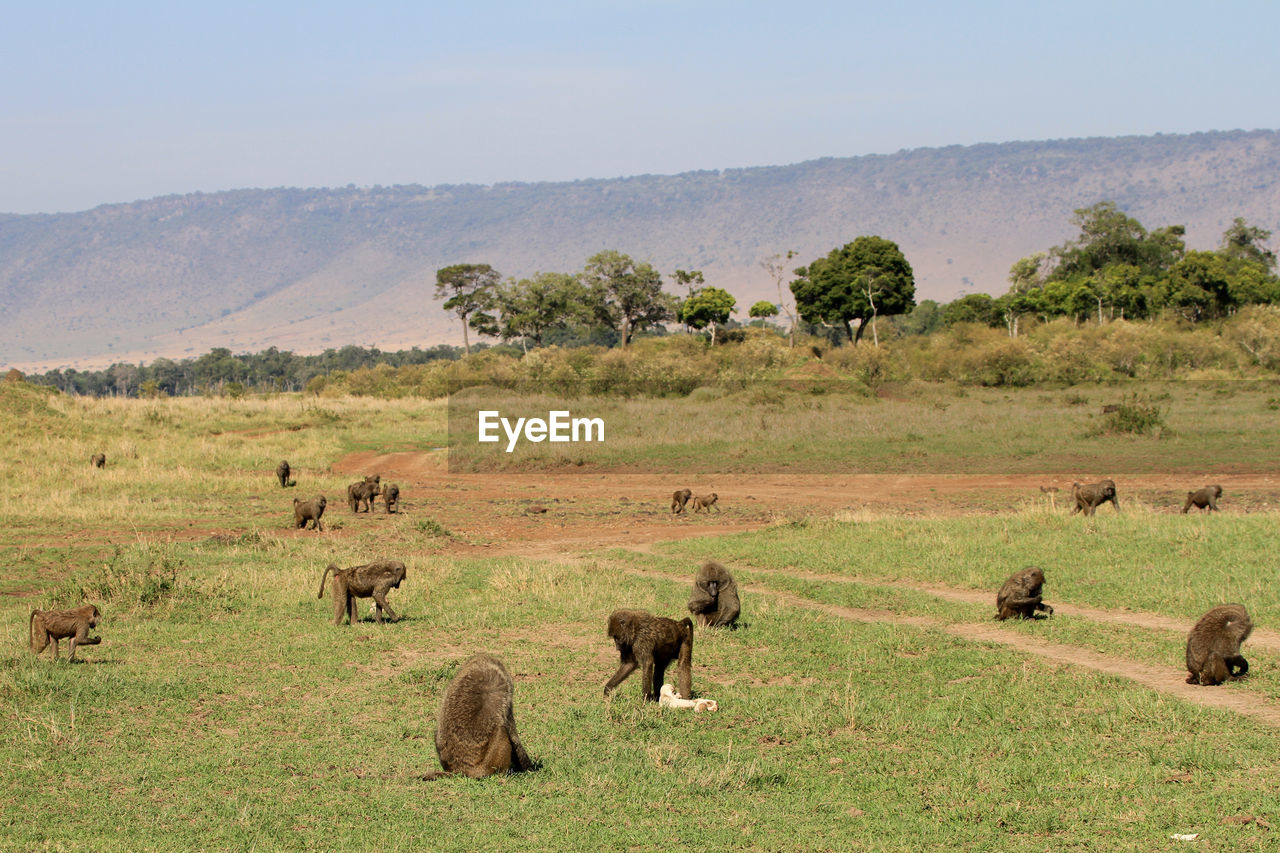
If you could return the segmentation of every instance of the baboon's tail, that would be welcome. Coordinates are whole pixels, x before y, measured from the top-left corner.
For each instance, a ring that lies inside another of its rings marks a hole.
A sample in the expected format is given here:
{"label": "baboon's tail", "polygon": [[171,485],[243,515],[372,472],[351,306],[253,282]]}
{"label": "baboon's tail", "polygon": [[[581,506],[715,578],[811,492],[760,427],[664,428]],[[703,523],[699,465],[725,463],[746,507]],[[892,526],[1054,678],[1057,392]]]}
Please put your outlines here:
{"label": "baboon's tail", "polygon": [[317,598],[321,600],[324,596],[324,588],[327,577],[330,572],[336,572],[339,570],[337,565],[331,562],[326,568],[322,576],[319,592]]}

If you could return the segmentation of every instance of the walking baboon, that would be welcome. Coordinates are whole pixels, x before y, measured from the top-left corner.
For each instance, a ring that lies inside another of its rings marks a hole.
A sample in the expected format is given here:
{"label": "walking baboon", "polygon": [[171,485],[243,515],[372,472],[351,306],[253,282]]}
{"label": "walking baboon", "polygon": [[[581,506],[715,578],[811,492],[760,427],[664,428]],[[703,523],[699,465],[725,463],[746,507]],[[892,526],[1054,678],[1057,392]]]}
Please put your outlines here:
{"label": "walking baboon", "polygon": [[1056,495],[1059,491],[1059,487],[1041,485],[1039,488],[1042,493],[1047,495],[1052,509],[1056,509]]}
{"label": "walking baboon", "polygon": [[289,478],[291,471],[290,465],[287,460],[282,460],[277,467],[275,472],[281,487],[287,487],[289,484]]}
{"label": "walking baboon", "polygon": [[352,625],[357,621],[357,598],[373,598],[375,605],[375,618],[380,625],[384,622],[382,614],[383,609],[393,622],[399,619],[385,598],[391,588],[398,588],[406,576],[406,568],[403,562],[391,560],[378,560],[368,564],[339,569],[336,564],[330,563],[322,575],[318,598],[323,598],[326,579],[329,574],[333,575],[332,595],[335,625],[341,625],[344,614],[348,616],[348,623]]}
{"label": "walking baboon", "polygon": [[1119,512],[1115,481],[1109,479],[1105,479],[1097,483],[1082,485],[1078,482],[1072,484],[1072,494],[1075,504],[1072,515],[1083,510],[1088,517],[1094,515],[1098,506],[1105,502],[1110,501],[1117,512]]}
{"label": "walking baboon", "polygon": [[715,561],[707,561],[701,566],[696,575],[690,600],[687,605],[689,611],[693,613],[699,625],[711,627],[734,626],[740,613],[740,603],[736,583],[733,577],[723,565]]}
{"label": "walking baboon", "polygon": [[1230,679],[1244,676],[1248,671],[1248,662],[1240,653],[1241,644],[1252,632],[1252,623],[1246,610],[1241,604],[1227,604],[1214,607],[1202,616],[1189,633],[1186,648],[1187,683],[1210,686],[1220,684]]}
{"label": "walking baboon", "polygon": [[1188,492],[1186,501],[1181,513],[1186,514],[1192,506],[1202,510],[1218,511],[1217,498],[1221,496],[1223,491],[1221,485],[1214,485],[1204,487],[1195,491]]}
{"label": "walking baboon", "polygon": [[[711,507],[715,506],[719,495],[713,492],[706,496],[696,496],[692,498],[693,504],[695,508],[695,513],[699,512],[705,508],[709,514]],[[718,506],[716,506],[716,511],[719,512]]]}
{"label": "walking baboon", "polygon": [[691,699],[691,660],[693,637],[693,623],[688,617],[680,621],[653,615],[644,610],[618,609],[609,616],[607,628],[608,636],[613,639],[620,655],[620,667],[604,686],[604,695],[608,695],[639,667],[642,673],[642,694],[645,701],[657,701],[666,670],[673,660],[677,662],[678,687],[681,698]]}
{"label": "walking baboon", "polygon": [[1015,573],[1006,580],[998,592],[996,619],[1002,621],[1015,616],[1024,619],[1034,619],[1036,611],[1044,611],[1051,617],[1054,611],[1052,607],[1043,603],[1041,593],[1045,578],[1043,572],[1040,568],[1032,566],[1023,569]]}
{"label": "walking baboon", "polygon": [[497,658],[487,654],[477,654],[465,662],[446,688],[441,704],[435,737],[436,750],[443,770],[427,774],[424,779],[435,779],[445,775],[459,774],[478,779],[496,773],[530,771],[534,766],[519,738],[513,714],[514,684],[507,670]]}
{"label": "walking baboon", "polygon": [[673,514],[684,513],[687,502],[692,498],[692,493],[690,489],[685,488],[674,492],[672,496],[671,510]]}
{"label": "walking baboon", "polygon": [[305,528],[308,521],[314,522],[313,528],[318,531],[322,531],[321,517],[327,504],[326,498],[321,495],[308,501],[301,501],[297,498],[293,499],[295,522],[295,528]]}
{"label": "walking baboon", "polygon": [[382,486],[381,493],[384,500],[386,512],[389,514],[397,511],[399,496],[399,488],[397,484],[391,483]]}
{"label": "walking baboon", "polygon": [[373,500],[380,492],[379,485],[374,481],[367,478],[365,480],[351,484],[347,488],[348,502],[352,512],[359,512],[362,505],[365,512],[371,512]]}
{"label": "walking baboon", "polygon": [[60,611],[49,611],[33,610],[29,617],[29,639],[32,651],[39,656],[52,640],[54,649],[53,658],[59,658],[59,639],[70,638],[69,660],[74,662],[78,646],[95,645],[101,643],[101,637],[88,637],[89,629],[97,626],[101,613],[95,605],[86,604],[77,608]]}
{"label": "walking baboon", "polygon": [[90,461],[92,467],[99,468],[104,468],[105,464],[105,455],[101,453],[92,454]]}

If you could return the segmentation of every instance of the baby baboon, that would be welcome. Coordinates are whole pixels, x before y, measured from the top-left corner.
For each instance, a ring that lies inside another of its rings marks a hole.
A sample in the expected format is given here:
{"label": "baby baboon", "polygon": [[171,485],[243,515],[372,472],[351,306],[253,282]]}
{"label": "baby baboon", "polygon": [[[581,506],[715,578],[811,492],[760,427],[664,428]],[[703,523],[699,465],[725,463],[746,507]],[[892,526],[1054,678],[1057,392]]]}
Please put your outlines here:
{"label": "baby baboon", "polygon": [[104,468],[105,464],[105,455],[101,453],[92,454],[90,461],[92,467],[99,468]]}
{"label": "baby baboon", "polygon": [[291,471],[290,465],[286,460],[282,460],[277,467],[275,472],[281,487],[287,487],[289,484],[289,478]]}
{"label": "baby baboon", "polygon": [[1217,498],[1221,496],[1223,491],[1221,485],[1214,485],[1204,487],[1195,491],[1188,492],[1186,501],[1181,513],[1186,514],[1192,506],[1202,510],[1218,511]]}
{"label": "baby baboon", "polygon": [[1036,611],[1044,611],[1051,617],[1054,611],[1052,607],[1043,603],[1041,593],[1045,578],[1043,572],[1040,568],[1032,566],[1016,572],[1004,582],[997,596],[997,614],[995,618],[1002,621],[1015,616],[1024,619],[1034,619]]}
{"label": "baby baboon", "polygon": [[1115,481],[1109,479],[1105,479],[1097,483],[1082,485],[1078,482],[1072,484],[1072,494],[1075,504],[1072,515],[1083,510],[1088,517],[1094,515],[1098,506],[1105,502],[1110,501],[1115,509],[1119,512]]}
{"label": "baby baboon", "polygon": [[707,561],[701,566],[696,575],[691,596],[687,606],[699,625],[711,627],[734,626],[740,613],[740,603],[735,580],[724,566],[714,561]]}
{"label": "baby baboon", "polygon": [[367,478],[363,481],[351,484],[347,488],[348,502],[352,512],[359,512],[362,505],[365,512],[371,512],[373,500],[381,492],[378,483]]}
{"label": "baby baboon", "polygon": [[465,662],[446,689],[441,705],[435,737],[436,749],[443,771],[427,774],[426,779],[435,779],[445,775],[460,774],[475,779],[497,773],[528,771],[533,769],[533,764],[520,741],[513,715],[514,684],[507,670],[497,658],[487,654],[477,654]]}
{"label": "baby baboon", "polygon": [[674,492],[672,496],[671,510],[673,514],[684,513],[687,502],[692,498],[692,493],[690,489],[685,488]]}
{"label": "baby baboon", "polygon": [[[695,513],[705,509],[710,513],[710,509],[715,505],[718,499],[718,495],[714,492],[707,496],[697,496],[692,498],[693,504],[695,508]],[[718,506],[715,506],[716,511],[719,512]]]}
{"label": "baby baboon", "polygon": [[399,496],[399,488],[397,484],[390,483],[382,486],[381,493],[384,500],[386,511],[389,514],[397,511]]}
{"label": "baby baboon", "polygon": [[308,521],[314,522],[313,528],[318,531],[322,531],[321,517],[324,512],[327,502],[325,496],[321,495],[311,500],[301,501],[295,497],[294,502],[295,528],[305,528]]}
{"label": "baby baboon", "polygon": [[1187,684],[1218,685],[1232,678],[1242,677],[1248,672],[1248,663],[1240,653],[1241,644],[1252,632],[1252,623],[1245,608],[1237,603],[1212,607],[1193,627],[1188,637],[1186,648]]}
{"label": "baby baboon", "polygon": [[39,656],[52,640],[54,651],[54,659],[58,659],[60,639],[71,637],[69,659],[74,662],[77,646],[100,644],[101,637],[88,637],[89,628],[96,627],[101,616],[99,609],[95,605],[87,604],[74,609],[61,611],[33,611],[29,618],[29,639],[32,651]]}
{"label": "baby baboon", "polygon": [[657,701],[667,668],[674,659],[677,663],[677,677],[680,696],[685,699],[691,698],[691,660],[693,637],[693,623],[688,617],[680,621],[656,616],[642,610],[618,609],[609,616],[607,630],[608,636],[613,639],[620,654],[620,667],[604,686],[604,695],[608,695],[639,667],[642,673],[642,690],[644,701]]}
{"label": "baby baboon", "polygon": [[406,576],[406,568],[403,562],[391,560],[378,560],[368,564],[341,569],[331,562],[322,575],[318,598],[323,598],[326,579],[329,574],[333,574],[332,594],[335,625],[341,625],[344,614],[348,616],[348,623],[353,625],[357,619],[357,598],[373,598],[375,603],[375,618],[380,625],[384,622],[382,614],[383,609],[392,621],[397,621],[398,617],[387,602],[386,595],[390,589],[399,587]]}

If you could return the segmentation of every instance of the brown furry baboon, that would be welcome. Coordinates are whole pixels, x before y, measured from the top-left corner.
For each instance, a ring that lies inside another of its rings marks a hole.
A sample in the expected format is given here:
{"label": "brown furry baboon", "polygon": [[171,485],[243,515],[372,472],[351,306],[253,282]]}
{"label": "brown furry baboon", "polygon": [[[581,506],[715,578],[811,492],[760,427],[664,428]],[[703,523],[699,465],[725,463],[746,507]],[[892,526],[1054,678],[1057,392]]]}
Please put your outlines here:
{"label": "brown furry baboon", "polygon": [[400,490],[397,484],[391,483],[382,486],[380,493],[384,500],[386,512],[389,514],[397,511]]}
{"label": "brown furry baboon", "polygon": [[716,504],[718,500],[718,495],[713,492],[706,496],[696,496],[692,498],[695,513],[705,509],[709,512],[713,505],[718,513],[720,510]]}
{"label": "brown furry baboon", "polygon": [[92,467],[99,468],[105,468],[105,455],[101,453],[92,454],[90,461]]}
{"label": "brown furry baboon", "polygon": [[1002,621],[1015,616],[1024,619],[1034,619],[1037,611],[1044,611],[1051,617],[1054,611],[1052,607],[1042,602],[1041,592],[1045,579],[1043,571],[1039,568],[1032,566],[1023,569],[1015,573],[1006,580],[998,592],[996,619]]}
{"label": "brown furry baboon", "polygon": [[365,512],[371,512],[374,498],[381,492],[378,484],[367,478],[365,480],[351,484],[347,488],[348,502],[352,512],[359,512],[361,506]]}
{"label": "brown furry baboon", "polygon": [[322,531],[321,517],[327,504],[326,498],[321,495],[307,501],[302,501],[296,498],[293,500],[295,521],[295,528],[305,528],[308,522],[314,522],[313,528],[318,531]]}
{"label": "brown furry baboon", "polygon": [[291,472],[291,468],[287,460],[282,460],[277,467],[275,472],[281,487],[287,487],[289,484],[289,477]]}
{"label": "brown furry baboon", "polygon": [[489,654],[477,654],[464,663],[446,689],[441,704],[435,737],[436,749],[443,771],[429,773],[423,778],[436,779],[446,775],[460,774],[472,778],[480,778],[497,773],[530,771],[534,766],[520,740],[513,714],[514,683],[501,661]]}
{"label": "brown furry baboon", "polygon": [[1230,679],[1242,677],[1248,672],[1248,662],[1240,653],[1240,646],[1252,631],[1252,623],[1246,610],[1241,604],[1227,604],[1214,607],[1202,616],[1189,633],[1186,648],[1187,683],[1210,686],[1220,684]]}
{"label": "brown furry baboon", "polygon": [[674,492],[672,496],[671,508],[672,514],[679,514],[685,511],[686,505],[693,495],[690,489],[685,488]]}
{"label": "brown furry baboon", "polygon": [[61,611],[49,611],[33,610],[29,618],[29,639],[32,651],[39,656],[52,640],[54,649],[53,658],[59,658],[59,639],[70,638],[69,661],[75,661],[77,647],[84,645],[95,645],[101,643],[101,637],[88,637],[89,630],[97,625],[102,615],[96,605],[86,604],[77,608]]}
{"label": "brown furry baboon", "polygon": [[680,621],[653,615],[644,610],[618,609],[609,616],[607,628],[608,636],[613,639],[620,655],[620,667],[604,686],[604,695],[608,695],[639,667],[642,673],[642,690],[644,701],[657,701],[667,668],[673,660],[677,662],[678,689],[681,698],[691,699],[691,661],[693,638],[693,623],[688,617]]}
{"label": "brown furry baboon", "polygon": [[1186,514],[1192,506],[1202,510],[1213,511],[1218,511],[1217,498],[1221,496],[1223,491],[1220,485],[1205,486],[1198,490],[1188,492],[1186,501],[1181,513]]}
{"label": "brown furry baboon", "polygon": [[378,560],[368,564],[339,569],[336,564],[330,563],[322,575],[318,598],[323,598],[326,579],[331,572],[333,576],[332,595],[335,625],[341,625],[344,613],[352,626],[357,620],[357,598],[373,598],[375,603],[375,618],[380,625],[384,622],[382,614],[384,610],[392,621],[397,621],[398,617],[385,598],[389,589],[398,588],[406,576],[406,568],[403,562],[392,560]]}
{"label": "brown furry baboon", "polygon": [[710,627],[734,627],[740,612],[740,603],[736,583],[733,577],[723,565],[715,561],[707,561],[701,566],[696,575],[690,600],[687,605],[689,611],[693,613],[699,625]]}
{"label": "brown furry baboon", "polygon": [[1072,494],[1075,505],[1072,514],[1082,511],[1088,516],[1094,515],[1098,506],[1106,502],[1110,501],[1117,512],[1119,512],[1115,481],[1109,479],[1105,479],[1095,484],[1088,484],[1072,483]]}

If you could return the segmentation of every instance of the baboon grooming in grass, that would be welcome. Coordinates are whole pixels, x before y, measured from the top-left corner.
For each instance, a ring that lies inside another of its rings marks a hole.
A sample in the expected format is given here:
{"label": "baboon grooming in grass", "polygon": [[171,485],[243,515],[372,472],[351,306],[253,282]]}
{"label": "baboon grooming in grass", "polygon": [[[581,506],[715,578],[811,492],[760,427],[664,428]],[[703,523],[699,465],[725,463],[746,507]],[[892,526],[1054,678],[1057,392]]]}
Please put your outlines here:
{"label": "baboon grooming in grass", "polygon": [[653,615],[644,610],[618,609],[609,616],[607,630],[608,636],[613,639],[620,655],[620,667],[604,686],[604,695],[608,695],[639,667],[642,673],[642,693],[645,701],[657,701],[666,670],[672,661],[677,661],[677,675],[680,698],[691,699],[691,660],[693,637],[693,623],[688,617],[680,621]]}
{"label": "baboon grooming in grass", "polygon": [[314,522],[313,526],[315,530],[322,531],[321,517],[327,504],[326,498],[321,495],[308,501],[301,501],[297,498],[293,499],[295,522],[295,528],[305,528],[309,521]]}
{"label": "baboon grooming in grass", "polygon": [[287,487],[289,484],[289,477],[291,472],[291,468],[287,460],[282,460],[277,467],[275,472],[281,487]]}
{"label": "baboon grooming in grass", "polygon": [[391,588],[398,588],[406,576],[406,568],[403,562],[391,560],[378,560],[368,564],[341,569],[331,562],[322,575],[318,598],[323,598],[326,579],[331,572],[333,576],[332,593],[335,625],[341,625],[344,614],[348,616],[348,623],[352,625],[357,621],[357,598],[373,598],[375,605],[375,618],[380,625],[384,622],[382,613],[384,609],[392,622],[399,619],[385,598]]}
{"label": "baboon grooming in grass", "polygon": [[718,500],[718,494],[713,492],[706,496],[697,496],[692,498],[695,513],[705,509],[710,513],[710,510],[714,505],[717,512],[721,511],[716,504]]}
{"label": "baboon grooming in grass", "polygon": [[1192,506],[1202,510],[1213,511],[1218,511],[1217,498],[1221,496],[1223,491],[1221,485],[1214,485],[1204,487],[1195,491],[1188,492],[1186,501],[1181,513],[1186,514]]}
{"label": "baboon grooming in grass", "polygon": [[679,514],[685,511],[686,505],[693,495],[690,489],[685,488],[674,492],[672,496],[671,508],[672,514]]}
{"label": "baboon grooming in grass", "polygon": [[101,453],[92,454],[90,461],[92,467],[99,468],[104,468],[105,464],[105,455]]}
{"label": "baboon grooming in grass", "polygon": [[1095,484],[1088,484],[1072,483],[1072,494],[1075,504],[1072,514],[1082,511],[1088,516],[1094,515],[1098,506],[1105,502],[1110,501],[1117,512],[1119,512],[1118,501],[1116,497],[1116,483],[1110,479],[1105,479]]}
{"label": "baboon grooming in grass", "polygon": [[381,493],[384,500],[386,512],[389,514],[396,512],[398,504],[400,490],[397,484],[390,483],[382,486]]}
{"label": "baboon grooming in grass", "polygon": [[1220,684],[1230,679],[1242,677],[1248,672],[1248,662],[1240,653],[1240,646],[1253,630],[1251,620],[1244,606],[1236,603],[1216,606],[1202,616],[1189,633],[1186,648],[1187,683],[1210,686]]}
{"label": "baboon grooming in grass", "polygon": [[95,645],[101,643],[101,637],[88,637],[89,628],[96,627],[101,616],[99,609],[95,605],[87,604],[74,609],[59,611],[49,611],[33,610],[29,618],[29,639],[32,651],[37,655],[41,654],[51,641],[54,648],[53,658],[57,660],[59,653],[59,639],[70,638],[69,660],[74,662],[77,648],[83,645]]}
{"label": "baboon grooming in grass", "polygon": [[371,512],[373,500],[380,492],[380,488],[377,482],[367,478],[363,481],[351,484],[347,488],[348,502],[352,512],[359,512],[362,505],[365,512]]}
{"label": "baboon grooming in grass", "polygon": [[519,738],[513,714],[514,684],[507,670],[497,658],[487,654],[477,654],[466,661],[447,687],[441,704],[435,737],[436,750],[443,770],[425,775],[425,779],[436,779],[442,776],[456,774],[479,778],[498,773],[529,771],[534,767]]}
{"label": "baboon grooming in grass", "polygon": [[1044,611],[1051,617],[1054,611],[1052,607],[1043,603],[1041,593],[1045,578],[1043,572],[1040,568],[1032,566],[1018,571],[1005,581],[998,593],[997,600],[997,619],[1002,621],[1015,616],[1024,619],[1034,619],[1036,611]]}
{"label": "baboon grooming in grass", "polygon": [[707,561],[701,566],[696,575],[691,596],[687,606],[699,625],[711,627],[734,626],[740,613],[740,602],[734,578],[722,564],[714,561]]}

